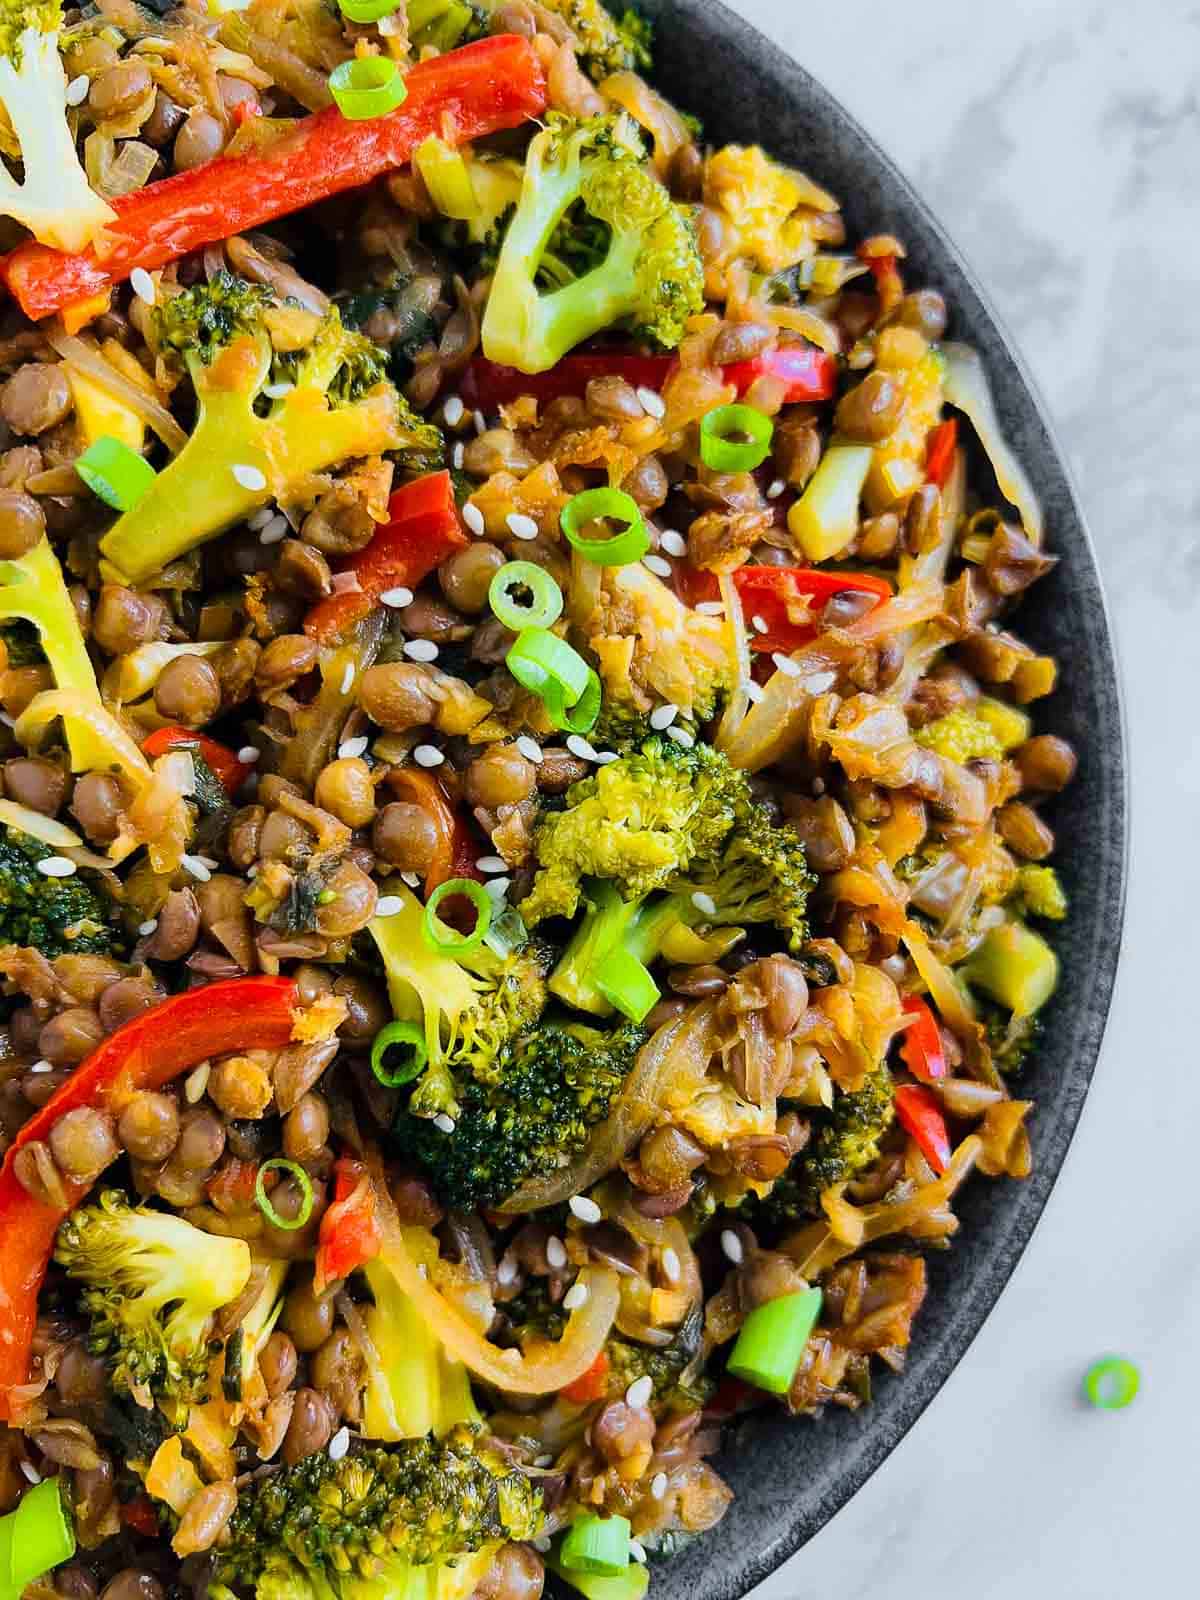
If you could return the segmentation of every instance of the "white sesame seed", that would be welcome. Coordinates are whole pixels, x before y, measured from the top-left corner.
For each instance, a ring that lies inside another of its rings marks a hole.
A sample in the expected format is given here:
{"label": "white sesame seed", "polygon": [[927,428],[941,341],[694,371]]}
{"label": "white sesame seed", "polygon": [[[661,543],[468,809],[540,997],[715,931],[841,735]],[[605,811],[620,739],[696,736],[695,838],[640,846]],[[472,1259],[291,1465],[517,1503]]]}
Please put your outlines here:
{"label": "white sesame seed", "polygon": [[556,1271],[564,1267],[567,1262],[567,1254],[562,1241],[556,1236],[552,1236],[546,1241],[546,1258],[549,1266]]}
{"label": "white sesame seed", "polygon": [[293,391],[295,386],[292,382],[284,380],[264,386],[263,392],[266,397],[274,400],[283,398]]}
{"label": "white sesame seed", "polygon": [[683,557],[687,554],[687,544],[682,535],[673,530],[667,530],[660,535],[660,548],[669,556],[678,558]]}
{"label": "white sesame seed", "polygon": [[503,1350],[500,1355],[500,1359],[510,1365],[514,1366],[520,1363],[523,1359],[521,1351],[515,1347]]}
{"label": "white sesame seed", "polygon": [[752,679],[745,682],[745,690],[748,700],[757,704],[763,700],[765,692],[762,686]]}
{"label": "white sesame seed", "polygon": [[569,1203],[569,1207],[573,1214],[581,1221],[588,1224],[598,1223],[602,1217],[602,1212],[600,1206],[590,1198],[582,1195],[571,1196]]}
{"label": "white sesame seed", "polygon": [[722,1230],[720,1238],[721,1247],[728,1260],[735,1265],[740,1265],[744,1258],[744,1250],[740,1239],[731,1229]]}
{"label": "white sesame seed", "polygon": [[418,873],[411,871],[403,871],[400,875],[403,882],[409,887],[415,889],[419,887],[421,881]]}
{"label": "white sesame seed", "polygon": [[381,36],[388,37],[399,37],[406,36],[406,29],[395,13],[391,13],[378,18],[376,25]]}
{"label": "white sesame seed", "polygon": [[476,865],[479,871],[485,874],[502,874],[508,871],[507,864],[502,857],[495,855],[477,858]]}
{"label": "white sesame seed", "polygon": [[181,866],[193,877],[201,882],[207,882],[211,877],[211,871],[200,857],[183,853],[180,859]]}
{"label": "white sesame seed", "polygon": [[540,531],[536,522],[532,517],[518,512],[513,512],[508,514],[506,521],[507,526],[514,537],[526,541],[537,539]]}
{"label": "white sesame seed", "polygon": [[767,622],[760,614],[754,614],[751,619],[752,626],[757,633],[764,634],[769,631]]}
{"label": "white sesame seed", "polygon": [[20,1471],[30,1483],[35,1485],[41,1482],[41,1476],[32,1463],[24,1459],[19,1462]]}
{"label": "white sesame seed", "polygon": [[260,760],[261,752],[256,746],[246,745],[237,750],[237,757],[240,762],[246,765],[254,765]]}
{"label": "white sesame seed", "polygon": [[417,764],[423,767],[432,768],[439,766],[444,763],[445,757],[443,752],[435,746],[424,742],[413,749],[413,757]]}
{"label": "white sesame seed", "polygon": [[42,874],[51,878],[65,878],[75,874],[76,866],[74,862],[64,857],[52,855],[38,862],[37,867]]}
{"label": "white sesame seed", "polygon": [[35,1062],[30,1068],[30,1072],[36,1075],[42,1075],[53,1071],[52,1063],[43,1058]]}
{"label": "white sesame seed", "polygon": [[660,1471],[651,1479],[650,1491],[653,1498],[658,1499],[664,1498],[668,1487],[668,1478],[665,1472]]}
{"label": "white sesame seed", "polygon": [[766,491],[766,497],[773,500],[778,498],[785,492],[786,485],[783,479],[774,479]]}
{"label": "white sesame seed", "polygon": [[642,1376],[629,1385],[625,1395],[626,1404],[633,1408],[641,1407],[647,1404],[651,1397],[653,1389],[652,1379],[648,1376]]}
{"label": "white sesame seed", "polygon": [[259,871],[258,863],[254,863],[246,869],[246,875],[248,879],[252,880],[256,878]]}
{"label": "white sesame seed", "polygon": [[552,1547],[552,1540],[547,1535],[537,1535],[530,1541],[535,1551],[543,1554],[549,1552]]}
{"label": "white sesame seed", "polygon": [[685,748],[693,748],[695,741],[694,736],[685,729],[675,726],[671,726],[666,731],[668,737]]}
{"label": "white sesame seed", "polygon": [[582,1283],[576,1283],[565,1293],[562,1303],[565,1310],[572,1311],[579,1308],[585,1304],[589,1297],[589,1291],[587,1285]]}
{"label": "white sesame seed", "polygon": [[426,663],[430,663],[436,660],[439,653],[437,645],[431,640],[417,638],[406,641],[403,647],[404,654],[411,660]]}
{"label": "white sesame seed", "polygon": [[231,470],[234,477],[240,486],[249,491],[259,491],[266,488],[267,482],[265,474],[258,468],[252,465],[238,463],[232,466]]}
{"label": "white sesame seed", "polygon": [[534,1458],[533,1465],[536,1468],[544,1468],[552,1465],[554,1458],[552,1454],[548,1453],[544,1453]]}
{"label": "white sesame seed", "polygon": [[443,408],[444,421],[451,427],[457,426],[461,421],[465,412],[465,407],[460,395],[451,395],[445,402]]}
{"label": "white sesame seed", "polygon": [[11,729],[15,728],[15,719],[7,713],[0,713],[0,723]]}
{"label": "white sesame seed", "polygon": [[570,734],[566,741],[566,747],[570,753],[585,761],[595,761],[596,752],[588,740],[577,734]]}
{"label": "white sesame seed", "polygon": [[718,600],[699,602],[694,608],[699,614],[714,616],[724,615],[724,603]]}
{"label": "white sesame seed", "polygon": [[651,713],[649,719],[650,727],[656,731],[663,731],[670,727],[678,715],[678,707],[672,703],[667,703],[654,709]]}
{"label": "white sesame seed", "polygon": [[137,931],[140,936],[144,937],[148,937],[154,933],[158,925],[158,918],[150,918],[138,925]]}
{"label": "white sesame seed", "polygon": [[276,513],[260,532],[259,540],[262,545],[269,546],[282,541],[290,530],[290,525],[286,517],[281,513]]}
{"label": "white sesame seed", "polygon": [[465,445],[460,441],[455,443],[452,453],[452,464],[455,470],[462,471],[465,460]]}
{"label": "white sesame seed", "polygon": [[643,565],[656,576],[667,578],[672,575],[672,569],[669,562],[654,554],[648,554],[643,559]]}
{"label": "white sesame seed", "polygon": [[386,895],[378,899],[374,913],[378,917],[389,917],[399,914],[403,909],[404,902],[398,896]]}
{"label": "white sesame seed", "polygon": [[246,519],[248,528],[257,532],[267,525],[272,519],[275,514],[274,509],[268,505],[260,508]]}
{"label": "white sesame seed", "polygon": [[444,1133],[450,1134],[455,1131],[456,1123],[447,1113],[440,1113],[433,1120],[434,1126]]}
{"label": "white sesame seed", "polygon": [[807,690],[812,696],[822,694],[833,687],[837,680],[837,674],[833,672],[813,674],[807,681]]}
{"label": "white sesame seed", "polygon": [[367,750],[369,741],[366,735],[360,735],[343,742],[337,749],[337,755],[339,759],[353,759],[359,757]]}
{"label": "white sesame seed", "polygon": [[788,656],[780,652],[774,652],[771,658],[778,671],[789,677],[798,677],[802,675],[802,669]]}
{"label": "white sesame seed", "polygon": [[497,1282],[502,1285],[509,1285],[516,1281],[519,1273],[519,1269],[516,1262],[506,1256],[500,1262],[497,1268]]}
{"label": "white sesame seed", "polygon": [[85,74],[81,74],[70,81],[67,87],[65,98],[68,106],[79,106],[86,98],[90,88],[90,78]]}
{"label": "white sesame seed", "polygon": [[645,386],[639,386],[636,391],[637,396],[647,414],[657,419],[662,419],[666,413],[666,405],[659,393]]}
{"label": "white sesame seed", "polygon": [[669,1283],[677,1284],[681,1276],[681,1264],[677,1253],[673,1248],[668,1246],[662,1253],[661,1262],[663,1272]]}
{"label": "white sesame seed", "polygon": [[485,891],[493,900],[502,901],[511,886],[511,878],[507,876],[501,876],[487,880],[483,886]]}
{"label": "white sesame seed", "polygon": [[705,915],[712,916],[716,914],[717,906],[712,896],[702,891],[696,891],[691,896],[691,902],[696,909]]}
{"label": "white sesame seed", "polygon": [[531,737],[527,735],[521,735],[516,741],[516,747],[522,755],[535,764],[540,764],[544,758],[540,745]]}
{"label": "white sesame seed", "polygon": [[597,751],[594,756],[595,763],[599,766],[605,766],[619,759],[618,753],[614,751]]}
{"label": "white sesame seed", "polygon": [[330,1460],[337,1461],[341,1459],[347,1454],[350,1438],[348,1428],[343,1425],[331,1438],[328,1447],[328,1455]]}
{"label": "white sesame seed", "polygon": [[408,606],[414,598],[412,590],[404,586],[398,586],[382,592],[379,598],[384,605],[390,608],[399,609]]}
{"label": "white sesame seed", "polygon": [[340,684],[340,693],[343,695],[348,695],[353,685],[355,678],[355,667],[352,662],[348,662],[345,667]]}
{"label": "white sesame seed", "polygon": [[631,1538],[629,1542],[629,1551],[632,1558],[637,1562],[641,1564],[646,1564],[647,1560],[647,1553],[640,1541]]}
{"label": "white sesame seed", "polygon": [[211,1070],[211,1064],[207,1061],[199,1064],[184,1080],[184,1088],[185,1098],[189,1104],[197,1104],[203,1097],[207,1087]]}
{"label": "white sesame seed", "polygon": [[154,281],[150,274],[145,268],[135,267],[130,275],[130,286],[137,297],[146,304],[151,306],[155,304],[157,293]]}
{"label": "white sesame seed", "polygon": [[477,435],[482,435],[486,430],[486,421],[482,411],[476,410],[473,414],[473,423]]}

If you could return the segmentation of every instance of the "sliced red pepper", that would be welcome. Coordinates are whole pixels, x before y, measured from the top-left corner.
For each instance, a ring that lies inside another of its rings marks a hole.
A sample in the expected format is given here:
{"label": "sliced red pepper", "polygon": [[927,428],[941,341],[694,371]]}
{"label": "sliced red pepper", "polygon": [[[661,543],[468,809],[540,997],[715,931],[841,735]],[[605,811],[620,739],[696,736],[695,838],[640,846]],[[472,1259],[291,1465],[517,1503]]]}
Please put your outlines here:
{"label": "sliced red pepper", "polygon": [[957,445],[958,424],[956,418],[949,418],[937,425],[929,434],[926,455],[926,481],[935,485],[940,489],[944,488],[953,467]]}
{"label": "sliced red pepper", "polygon": [[[762,653],[791,652],[812,640],[818,631],[814,623],[794,619],[818,615],[830,598],[845,593],[862,593],[874,596],[873,608],[892,597],[892,588],[886,579],[865,573],[851,573],[812,568],[747,565],[734,571],[733,580],[741,601],[752,650]],[[680,563],[676,569],[676,582],[681,597],[689,606],[720,598],[717,575]],[[765,624],[765,630],[758,627],[755,619]]]}
{"label": "sliced red pepper", "polygon": [[452,848],[452,865],[449,876],[483,882],[484,876],[476,863],[483,848],[470,824],[460,815],[455,813]]}
{"label": "sliced red pepper", "polygon": [[898,258],[895,254],[873,256],[864,254],[861,249],[856,253],[869,269],[874,278],[882,309],[887,311],[903,297],[903,283],[898,265]]}
{"label": "sliced red pepper", "polygon": [[948,1128],[939,1104],[933,1093],[922,1085],[901,1085],[894,1090],[894,1103],[897,1117],[903,1128],[910,1134],[933,1169],[939,1175],[945,1171],[950,1159],[951,1149]]}
{"label": "sliced red pepper", "polygon": [[583,1406],[603,1398],[607,1390],[607,1382],[610,1362],[606,1351],[601,1348],[590,1368],[561,1390],[562,1397],[572,1404]]}
{"label": "sliced red pepper", "polygon": [[407,99],[394,112],[365,121],[348,121],[335,105],[300,120],[293,129],[262,149],[220,158],[121,196],[114,202],[115,220],[104,230],[102,246],[71,255],[31,241],[19,246],[0,262],[0,275],[28,318],[40,320],[127,278],[135,267],[154,269],[199,248],[311,206],[408,163],[416,146],[433,134],[455,145],[516,126],[545,109],[543,70],[530,42],[515,35],[497,35],[415,65],[406,74]]}
{"label": "sliced red pepper", "polygon": [[344,1278],[378,1254],[382,1245],[382,1234],[376,1211],[375,1195],[368,1172],[362,1162],[342,1156],[334,1165],[334,1200],[321,1218],[315,1264],[314,1285],[317,1293],[323,1293],[327,1284]]}
{"label": "sliced red pepper", "polygon": [[341,565],[340,572],[352,572],[358,579],[358,590],[333,595],[317,604],[307,615],[304,632],[321,644],[332,644],[372,610],[381,595],[396,587],[413,588],[456,550],[469,543],[460,521],[449,472],[443,471],[416,480],[393,492],[388,504],[389,520],[378,527],[368,544]]}
{"label": "sliced red pepper", "polygon": [[231,110],[232,119],[238,128],[242,127],[246,122],[262,115],[262,108],[257,99],[252,98],[237,102]]}
{"label": "sliced red pepper", "polygon": [[0,1419],[9,1417],[10,1389],[26,1381],[39,1292],[60,1222],[85,1196],[92,1185],[63,1177],[66,1206],[53,1206],[29,1194],[13,1170],[17,1153],[31,1142],[44,1140],[65,1113],[83,1106],[118,1113],[136,1091],[157,1089],[208,1058],[242,1049],[282,1049],[290,1040],[297,990],[289,978],[254,976],[218,982],[173,996],[118,1028],[82,1062],[42,1108],[22,1126],[5,1155],[0,1178]]}
{"label": "sliced red pepper", "polygon": [[618,350],[573,353],[563,358],[552,369],[533,375],[526,374],[515,368],[494,363],[481,356],[474,357],[467,368],[460,386],[461,397],[467,405],[489,413],[526,395],[532,395],[542,406],[557,398],[583,396],[590,381],[595,378],[619,376],[635,388],[646,387],[659,393],[676,363],[675,356],[646,355]]}
{"label": "sliced red pepper", "polygon": [[234,794],[252,768],[240,760],[231,749],[199,732],[180,726],[173,725],[154,730],[142,743],[142,751],[150,759],[155,759],[176,746],[192,746],[196,749],[230,796]]}
{"label": "sliced red pepper", "polygon": [[[250,1210],[254,1206],[259,1163],[231,1157],[205,1182],[205,1192],[215,1208],[224,1214],[231,1215]],[[267,1175],[268,1179],[277,1176],[274,1169]]]}
{"label": "sliced red pepper", "polygon": [[159,1537],[161,1530],[157,1513],[150,1498],[142,1493],[121,1505],[119,1511],[120,1521],[127,1527],[144,1537],[153,1538]]}
{"label": "sliced red pepper", "polygon": [[915,1077],[927,1082],[946,1076],[947,1068],[944,1047],[936,1017],[924,999],[914,994],[904,997],[902,1010],[917,1019],[905,1029],[900,1054],[905,1064]]}
{"label": "sliced red pepper", "polygon": [[783,346],[747,361],[727,366],[723,370],[724,380],[735,385],[739,396],[744,395],[759,378],[768,377],[782,380],[787,386],[782,403],[816,402],[832,398],[836,391],[838,374],[837,358],[813,345],[789,345]]}

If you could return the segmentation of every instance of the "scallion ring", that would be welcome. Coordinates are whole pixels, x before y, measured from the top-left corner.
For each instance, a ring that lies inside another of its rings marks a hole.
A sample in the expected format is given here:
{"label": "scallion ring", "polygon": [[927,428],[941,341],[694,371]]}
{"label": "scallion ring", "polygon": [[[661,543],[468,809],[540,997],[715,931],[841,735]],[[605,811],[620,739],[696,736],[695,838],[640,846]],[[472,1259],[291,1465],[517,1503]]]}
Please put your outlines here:
{"label": "scallion ring", "polygon": [[330,90],[343,117],[351,121],[367,120],[385,115],[403,103],[407,97],[407,87],[396,63],[386,56],[354,57],[338,65],[329,76]]}
{"label": "scallion ring", "polygon": [[[311,1179],[305,1169],[296,1162],[285,1158],[278,1157],[269,1159],[260,1166],[256,1177],[254,1194],[257,1205],[269,1224],[283,1231],[297,1231],[307,1223],[313,1211],[314,1199]],[[301,1209],[296,1218],[290,1220],[281,1216],[273,1205],[265,1189],[265,1177],[270,1170],[277,1170],[291,1176],[299,1183],[303,1197]]]}
{"label": "scallion ring", "polygon": [[506,656],[506,664],[512,676],[523,686],[550,704],[553,698],[568,707],[578,703],[589,686],[589,666],[582,656],[563,640],[543,627],[528,627],[521,632]]}
{"label": "scallion ring", "polygon": [[[421,1028],[412,1022],[393,1021],[378,1032],[372,1044],[370,1059],[372,1072],[379,1082],[388,1088],[399,1087],[410,1082],[420,1074],[427,1062],[428,1052],[424,1034]],[[385,1058],[390,1051],[406,1051],[399,1066],[391,1071],[385,1065]]]}
{"label": "scallion ring", "polygon": [[[505,564],[495,574],[490,584],[488,596],[490,607],[499,621],[515,633],[527,627],[548,628],[562,615],[564,600],[560,587],[544,569],[529,561],[514,561]],[[530,603],[526,604],[514,598],[513,590],[525,590],[531,595]]]}
{"label": "scallion ring", "polygon": [[77,474],[96,496],[114,509],[124,512],[133,509],[151,486],[157,475],[153,467],[139,454],[128,445],[112,436],[105,435],[98,438],[74,463]]}
{"label": "scallion ring", "polygon": [[634,1022],[641,1023],[661,997],[660,990],[646,967],[634,956],[618,946],[607,953],[596,968],[596,985],[603,997],[617,1010]]}
{"label": "scallion ring", "polygon": [[[560,515],[560,527],[572,547],[588,560],[600,566],[624,566],[640,561],[650,547],[650,537],[637,504],[628,494],[610,487],[601,487],[576,494],[564,507]],[[626,524],[622,530],[607,538],[589,538],[581,532],[588,524],[604,519]]]}
{"label": "scallion ring", "polygon": [[1084,1390],[1087,1400],[1095,1407],[1106,1410],[1122,1409],[1133,1401],[1140,1389],[1140,1374],[1138,1368],[1126,1358],[1111,1356],[1095,1362],[1085,1375]]}
{"label": "scallion ring", "polygon": [[[445,881],[432,892],[425,905],[422,926],[422,935],[429,948],[439,954],[456,955],[465,953],[480,947],[490,926],[493,904],[491,898],[481,884],[472,879],[454,878]],[[437,916],[437,907],[445,898],[461,896],[471,901],[477,913],[475,926],[468,934],[460,934],[450,928]]]}
{"label": "scallion ring", "polygon": [[604,1517],[588,1513],[571,1523],[561,1544],[559,1556],[562,1567],[570,1571],[601,1576],[615,1576],[626,1570],[630,1563],[630,1546],[631,1524],[625,1517],[618,1515]]}
{"label": "scallion ring", "polygon": [[742,404],[729,404],[717,408],[706,415],[700,425],[700,452],[704,465],[711,470],[724,473],[748,472],[759,466],[770,452],[774,425],[770,419],[752,407]]}

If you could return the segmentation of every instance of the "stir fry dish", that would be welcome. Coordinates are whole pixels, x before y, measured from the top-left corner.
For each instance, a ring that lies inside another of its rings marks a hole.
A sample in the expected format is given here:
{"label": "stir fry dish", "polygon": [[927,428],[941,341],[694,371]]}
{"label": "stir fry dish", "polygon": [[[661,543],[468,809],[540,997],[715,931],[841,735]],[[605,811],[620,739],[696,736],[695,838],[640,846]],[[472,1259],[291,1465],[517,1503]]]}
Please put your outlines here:
{"label": "stir fry dish", "polygon": [[869,1410],[873,1386],[898,1381],[926,1290],[926,1253],[953,1247],[960,1185],[1030,1173],[1030,1062],[1058,974],[1054,928],[1068,913],[1045,809],[1074,776],[1075,753],[1034,720],[1057,667],[1013,630],[1019,597],[1053,568],[1037,497],[1003,436],[979,357],[952,338],[938,289],[913,282],[898,238],[848,239],[837,198],[760,147],[718,144],[653,86],[671,39],[589,0],[88,0],[0,0],[0,1475],[0,1600],[533,1600],[546,1591],[641,1600],[653,1567],[720,1522],[731,1501],[718,1464],[751,1411]]}

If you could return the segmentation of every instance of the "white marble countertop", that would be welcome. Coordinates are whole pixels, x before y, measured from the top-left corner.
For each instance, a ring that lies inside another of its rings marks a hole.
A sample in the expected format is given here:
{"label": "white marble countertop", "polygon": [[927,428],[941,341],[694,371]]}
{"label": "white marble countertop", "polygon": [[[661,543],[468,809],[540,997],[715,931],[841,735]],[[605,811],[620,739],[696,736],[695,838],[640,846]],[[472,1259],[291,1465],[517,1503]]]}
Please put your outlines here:
{"label": "white marble countertop", "polygon": [[[826,1529],[757,1592],[756,1600],[909,1600],[967,1589],[974,1600],[1115,1600],[1130,1593],[1193,1593],[1197,1399],[1192,1377],[1200,1322],[1200,1211],[1194,1198],[1200,1073],[1181,998],[1197,991],[1200,855],[1193,842],[1200,786],[1200,418],[1196,374],[1200,367],[1200,7],[1192,0],[973,0],[819,7],[792,0],[729,0],[837,94],[908,173],[975,267],[1041,383],[1080,484],[1116,619],[1132,748],[1133,848],[1124,959],[1099,1071],[1072,1150],[1038,1231],[992,1317],[943,1391],[892,1457]],[[1093,1358],[1114,1350],[1141,1363],[1143,1392],[1125,1413],[1093,1413],[1077,1401],[1079,1377]]]}

